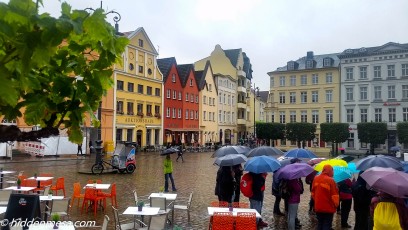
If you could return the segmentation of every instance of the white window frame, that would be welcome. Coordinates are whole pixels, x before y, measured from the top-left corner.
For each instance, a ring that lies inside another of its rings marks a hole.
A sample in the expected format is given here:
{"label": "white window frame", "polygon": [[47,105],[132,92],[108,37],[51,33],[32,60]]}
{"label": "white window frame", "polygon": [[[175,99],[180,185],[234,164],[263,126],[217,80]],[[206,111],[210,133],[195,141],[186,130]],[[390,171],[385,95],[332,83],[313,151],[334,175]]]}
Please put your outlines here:
{"label": "white window frame", "polygon": [[360,89],[360,100],[367,100],[368,98],[368,87],[366,86],[361,86]]}
{"label": "white window frame", "polygon": [[389,117],[388,122],[395,123],[396,121],[396,108],[388,108]]}
{"label": "white window frame", "polygon": [[349,123],[354,123],[354,109],[346,109],[346,121]]}
{"label": "white window frame", "polygon": [[189,118],[189,111],[187,108],[185,111],[185,119],[188,120]]}
{"label": "white window frame", "polygon": [[329,123],[333,123],[333,110],[327,110],[325,111],[326,115],[326,122]]}
{"label": "white window frame", "polygon": [[347,87],[346,90],[346,101],[353,101],[354,99],[354,88],[352,87]]}
{"label": "white window frame", "polygon": [[318,83],[318,74],[312,74],[312,83],[313,85],[317,85]]}
{"label": "white window frame", "polygon": [[307,85],[307,75],[301,75],[301,85]]}
{"label": "white window frame", "polygon": [[166,112],[166,117],[169,118],[170,118],[171,114],[170,115],[171,111],[171,108],[169,107],[167,107]]}
{"label": "white window frame", "polygon": [[401,64],[401,70],[402,76],[408,76],[408,64]]}
{"label": "white window frame", "polygon": [[387,65],[387,70],[388,76],[387,74],[388,78],[395,78],[395,65]]}
{"label": "white window frame", "polygon": [[312,123],[314,124],[318,124],[319,122],[319,110],[312,110]]}
{"label": "white window frame", "polygon": [[408,85],[402,85],[402,99],[408,99]]}
{"label": "white window frame", "polygon": [[373,67],[374,73],[374,79],[379,79],[383,78],[381,76],[381,66],[375,66]]}
{"label": "white window frame", "polygon": [[169,89],[167,89],[167,93],[166,94],[168,99],[172,98],[171,97],[171,90]]}
{"label": "white window frame", "polygon": [[393,99],[397,98],[395,96],[396,92],[395,85],[390,85],[386,88],[388,88],[388,99]]}
{"label": "white window frame", "polygon": [[281,87],[285,86],[285,76],[280,76],[280,85]]}
{"label": "white window frame", "polygon": [[178,118],[183,118],[181,117],[182,115],[182,109],[179,108],[178,111]]}
{"label": "white window frame", "polygon": [[374,109],[375,117],[375,122],[380,122],[384,121],[382,119],[382,109],[380,108],[376,108]]}
{"label": "white window frame", "polygon": [[354,68],[350,67],[347,67],[345,73],[346,71],[346,80],[354,80]]}
{"label": "white window frame", "polygon": [[367,66],[360,66],[359,69],[360,75],[360,79],[367,79]]}
{"label": "white window frame", "polygon": [[173,73],[172,76],[172,82],[175,83],[176,81],[176,74]]}
{"label": "white window frame", "polygon": [[296,104],[296,92],[290,92],[290,104]]}
{"label": "white window frame", "polygon": [[368,109],[364,108],[360,109],[360,122],[368,122]]}
{"label": "white window frame", "polygon": [[326,102],[333,102],[333,90],[326,90]]}
{"label": "white window frame", "polygon": [[301,93],[301,103],[304,103],[302,104],[307,103],[307,93],[308,92],[304,91],[302,92]]}
{"label": "white window frame", "polygon": [[318,103],[319,99],[318,101],[318,91],[312,91],[312,103]]}
{"label": "white window frame", "polygon": [[374,86],[374,99],[377,100],[381,100],[382,98],[382,86]]}
{"label": "white window frame", "polygon": [[297,76],[293,75],[291,76],[290,77],[290,85],[292,86],[296,86],[296,77]]}
{"label": "white window frame", "polygon": [[330,84],[333,83],[333,76],[331,72],[327,72],[329,73],[326,73],[326,84]]}

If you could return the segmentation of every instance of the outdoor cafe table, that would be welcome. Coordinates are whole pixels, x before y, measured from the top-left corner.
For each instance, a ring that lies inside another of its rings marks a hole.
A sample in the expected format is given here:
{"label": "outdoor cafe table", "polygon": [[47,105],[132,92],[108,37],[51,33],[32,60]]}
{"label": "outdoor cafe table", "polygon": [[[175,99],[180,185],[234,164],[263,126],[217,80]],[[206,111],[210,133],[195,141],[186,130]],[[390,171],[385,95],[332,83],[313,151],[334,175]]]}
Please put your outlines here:
{"label": "outdoor cafe table", "polygon": [[5,174],[9,174],[16,173],[16,171],[5,171],[1,170],[0,173],[0,189],[3,189],[4,176]]}
{"label": "outdoor cafe table", "polygon": [[[256,209],[238,208],[233,208],[233,209],[232,213],[234,217],[236,217],[238,212],[252,212],[256,213],[256,217],[259,218],[261,218],[261,216],[256,210]],[[230,212],[228,207],[208,207],[208,214],[211,216],[213,216],[214,212]]]}
{"label": "outdoor cafe table", "polygon": [[109,189],[111,185],[112,184],[86,184],[84,188],[85,190],[88,186],[88,188],[93,188],[99,190]]}
{"label": "outdoor cafe table", "polygon": [[52,177],[31,177],[26,179],[35,180],[38,182],[37,188],[40,188],[40,182],[42,181],[46,181],[51,180],[54,178]]}
{"label": "outdoor cafe table", "polygon": [[40,197],[40,201],[44,201],[46,202],[45,205],[46,205],[45,208],[44,217],[44,221],[47,221],[47,214],[49,203],[49,201],[55,200],[59,200],[64,199],[64,196],[57,196],[51,195],[53,196],[44,195],[46,196],[38,196]]}
{"label": "outdoor cafe table", "polygon": [[[29,230],[53,230],[54,225],[51,223],[45,223],[43,224],[33,224],[29,226]],[[58,226],[58,230],[75,230],[75,228],[72,224],[64,223],[66,224],[62,223]]]}
{"label": "outdoor cafe table", "polygon": [[171,201],[175,201],[177,197],[177,194],[171,193],[151,193],[151,195],[149,197],[150,200],[150,197],[164,197],[167,199],[165,200]]}
{"label": "outdoor cafe table", "polygon": [[[138,211],[138,207],[134,207],[130,206],[123,212],[123,215],[133,215],[135,219],[137,215],[138,216],[148,216],[157,215],[159,214],[160,208],[158,207],[144,207],[143,206],[142,211]],[[134,229],[136,226],[136,222],[134,219]]]}
{"label": "outdoor cafe table", "polygon": [[0,214],[2,214],[6,212],[7,208],[6,206],[1,206],[0,209]]}
{"label": "outdoor cafe table", "polygon": [[26,192],[31,191],[36,189],[36,187],[29,187],[21,186],[18,190],[17,186],[10,186],[12,187],[3,188],[6,190],[11,190],[16,191],[20,193],[22,192]]}

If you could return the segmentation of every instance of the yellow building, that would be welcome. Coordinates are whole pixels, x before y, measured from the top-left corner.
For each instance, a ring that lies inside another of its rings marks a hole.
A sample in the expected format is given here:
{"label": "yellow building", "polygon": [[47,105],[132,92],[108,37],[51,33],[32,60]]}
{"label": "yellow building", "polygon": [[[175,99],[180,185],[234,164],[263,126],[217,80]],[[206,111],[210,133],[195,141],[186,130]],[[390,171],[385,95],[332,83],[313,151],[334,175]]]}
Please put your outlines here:
{"label": "yellow building", "polygon": [[[340,87],[339,60],[336,54],[314,55],[313,52],[307,52],[307,56],[303,57],[296,61],[289,61],[286,66],[278,68],[274,71],[267,73],[270,77],[270,89],[269,96],[265,110],[267,114],[267,122],[289,123],[292,122],[305,122],[317,124],[317,130],[315,139],[306,144],[311,150],[319,152],[329,152],[330,143],[325,143],[320,140],[320,123],[331,122],[340,122]],[[289,148],[296,147],[296,143],[292,143],[285,140],[280,140],[276,145]]]}
{"label": "yellow building", "polygon": [[209,144],[215,142],[218,129],[218,119],[217,115],[218,101],[218,94],[210,62],[207,60],[204,70],[195,71],[195,75],[199,89],[199,93],[201,100],[199,111],[201,112],[199,123],[200,129],[200,144],[203,145]]}
{"label": "yellow building", "polygon": [[122,141],[137,142],[139,146],[159,145],[163,143],[162,136],[162,108],[163,78],[162,74],[159,70],[156,61],[158,53],[142,27],[134,31],[125,33],[130,41],[123,55],[123,64],[115,66],[114,73],[115,88],[114,97],[116,99],[115,110],[115,133],[116,141]]}

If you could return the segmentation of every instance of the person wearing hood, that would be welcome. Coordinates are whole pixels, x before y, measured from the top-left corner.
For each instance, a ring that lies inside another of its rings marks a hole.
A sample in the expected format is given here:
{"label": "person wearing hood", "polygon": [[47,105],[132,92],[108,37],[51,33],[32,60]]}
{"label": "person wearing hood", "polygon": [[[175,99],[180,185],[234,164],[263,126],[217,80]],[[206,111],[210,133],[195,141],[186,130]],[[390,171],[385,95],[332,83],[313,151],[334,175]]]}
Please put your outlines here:
{"label": "person wearing hood", "polygon": [[330,165],[325,165],[323,168],[322,173],[314,178],[312,186],[312,196],[315,202],[314,207],[318,221],[317,230],[330,230],[332,227],[333,216],[339,204],[339,192],[336,184],[333,178],[333,167]]}

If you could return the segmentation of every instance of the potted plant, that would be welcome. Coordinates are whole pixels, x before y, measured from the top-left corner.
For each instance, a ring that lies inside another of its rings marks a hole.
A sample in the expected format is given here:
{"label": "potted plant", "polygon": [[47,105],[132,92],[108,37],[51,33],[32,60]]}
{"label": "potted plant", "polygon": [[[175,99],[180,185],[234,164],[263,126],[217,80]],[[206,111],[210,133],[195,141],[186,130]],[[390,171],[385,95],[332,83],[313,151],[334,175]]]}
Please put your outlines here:
{"label": "potted plant", "polygon": [[137,203],[138,211],[142,211],[144,204],[144,202],[142,201],[138,201]]}
{"label": "potted plant", "polygon": [[58,227],[59,223],[58,223],[60,220],[60,215],[56,213],[52,215],[52,221],[54,222],[54,226],[53,229],[58,229]]}
{"label": "potted plant", "polygon": [[34,173],[34,178],[37,179],[37,173]]}
{"label": "potted plant", "polygon": [[51,199],[52,199],[53,191],[50,190],[48,193],[48,198]]}
{"label": "potted plant", "polygon": [[96,179],[95,181],[94,179],[93,186],[96,187],[97,183]]}
{"label": "potted plant", "polygon": [[164,189],[164,188],[162,185],[159,189],[159,194],[162,195],[163,195]]}
{"label": "potted plant", "polygon": [[19,177],[17,180],[17,189],[21,189],[21,180]]}

